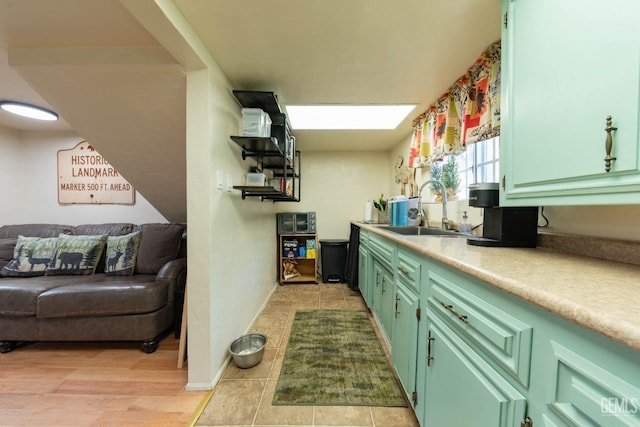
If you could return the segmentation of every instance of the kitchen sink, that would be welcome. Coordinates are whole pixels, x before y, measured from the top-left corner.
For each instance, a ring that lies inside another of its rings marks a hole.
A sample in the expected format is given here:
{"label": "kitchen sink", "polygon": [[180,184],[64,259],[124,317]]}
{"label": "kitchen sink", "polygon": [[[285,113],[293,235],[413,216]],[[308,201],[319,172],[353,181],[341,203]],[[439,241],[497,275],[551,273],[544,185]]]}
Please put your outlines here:
{"label": "kitchen sink", "polygon": [[459,232],[434,228],[419,226],[380,226],[379,228],[392,232],[403,235],[428,236],[455,237],[468,237],[468,235],[459,233]]}

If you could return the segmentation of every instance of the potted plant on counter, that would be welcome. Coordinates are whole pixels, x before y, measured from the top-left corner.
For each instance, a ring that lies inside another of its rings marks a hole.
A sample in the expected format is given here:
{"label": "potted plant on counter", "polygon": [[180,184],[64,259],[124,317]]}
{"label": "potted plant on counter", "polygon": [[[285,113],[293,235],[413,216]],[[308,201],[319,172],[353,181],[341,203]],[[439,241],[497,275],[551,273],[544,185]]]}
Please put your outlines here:
{"label": "potted plant on counter", "polygon": [[[448,201],[452,201],[457,200],[457,194],[460,183],[460,178],[458,172],[458,166],[457,161],[454,155],[450,155],[445,162],[433,162],[431,166],[430,176],[432,180],[437,180],[442,182],[447,192],[447,197]],[[435,202],[442,202],[442,188],[438,185],[432,183],[430,187],[432,192],[435,196]]]}

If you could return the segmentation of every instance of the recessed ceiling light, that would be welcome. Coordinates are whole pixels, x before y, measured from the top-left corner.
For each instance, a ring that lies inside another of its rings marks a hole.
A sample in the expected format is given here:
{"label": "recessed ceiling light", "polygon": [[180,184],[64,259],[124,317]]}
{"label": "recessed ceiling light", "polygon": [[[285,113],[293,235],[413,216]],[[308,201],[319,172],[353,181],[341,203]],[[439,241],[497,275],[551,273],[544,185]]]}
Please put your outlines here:
{"label": "recessed ceiling light", "polygon": [[415,107],[415,105],[287,105],[286,108],[291,125],[294,130],[310,129],[323,130],[390,129],[395,129]]}
{"label": "recessed ceiling light", "polygon": [[47,109],[24,103],[12,101],[0,101],[0,108],[11,113],[25,117],[39,120],[54,121],[58,119],[58,115],[54,112]]}

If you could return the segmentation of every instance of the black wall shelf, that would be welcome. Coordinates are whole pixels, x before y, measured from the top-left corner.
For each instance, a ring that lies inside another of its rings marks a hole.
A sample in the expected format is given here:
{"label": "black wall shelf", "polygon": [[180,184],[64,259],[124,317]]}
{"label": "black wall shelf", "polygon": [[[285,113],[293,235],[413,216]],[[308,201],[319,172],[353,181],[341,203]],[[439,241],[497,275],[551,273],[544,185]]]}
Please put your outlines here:
{"label": "black wall shelf", "polygon": [[301,173],[300,166],[300,151],[295,149],[295,138],[290,135],[290,128],[285,116],[279,106],[276,95],[272,92],[248,91],[233,90],[234,95],[243,108],[260,108],[271,116],[271,137],[229,136],[242,149],[242,159],[253,158],[256,162],[256,169],[262,172],[271,171],[274,178],[280,181],[280,189],[273,186],[234,186],[233,188],[242,191],[242,199],[249,197],[260,197],[261,201],[268,200],[275,202],[299,202]]}

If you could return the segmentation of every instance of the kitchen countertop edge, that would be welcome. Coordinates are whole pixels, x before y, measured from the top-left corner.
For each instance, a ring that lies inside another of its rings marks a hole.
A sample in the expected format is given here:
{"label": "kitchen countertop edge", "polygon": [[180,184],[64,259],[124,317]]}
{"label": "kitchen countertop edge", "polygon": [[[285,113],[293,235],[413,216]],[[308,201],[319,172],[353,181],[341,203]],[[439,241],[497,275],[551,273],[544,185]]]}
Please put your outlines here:
{"label": "kitchen countertop edge", "polygon": [[[640,293],[636,290],[640,279],[640,266],[577,255],[568,254],[545,248],[490,248],[467,245],[466,238],[430,236],[406,236],[387,231],[378,225],[351,221],[362,229],[373,232],[428,257],[454,268],[582,327],[586,328],[636,351],[640,351]],[[530,268],[544,268],[544,272],[532,275],[526,266],[520,265],[524,260]],[[616,278],[610,279],[612,271],[620,273]],[[592,279],[581,281],[580,275]],[[603,286],[602,280],[608,281]],[[548,280],[552,277],[557,280]]]}

